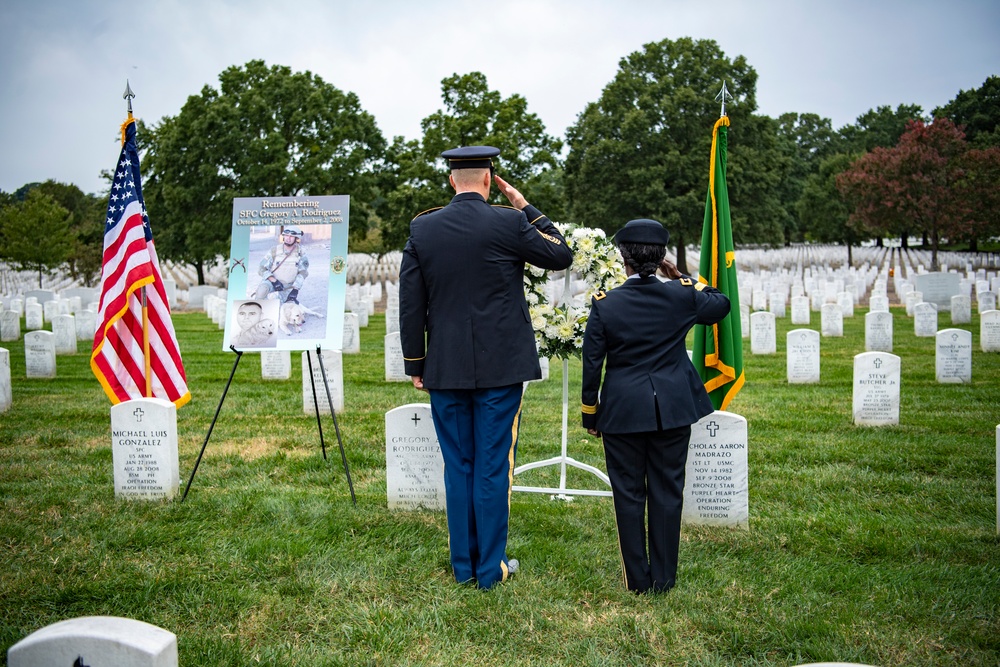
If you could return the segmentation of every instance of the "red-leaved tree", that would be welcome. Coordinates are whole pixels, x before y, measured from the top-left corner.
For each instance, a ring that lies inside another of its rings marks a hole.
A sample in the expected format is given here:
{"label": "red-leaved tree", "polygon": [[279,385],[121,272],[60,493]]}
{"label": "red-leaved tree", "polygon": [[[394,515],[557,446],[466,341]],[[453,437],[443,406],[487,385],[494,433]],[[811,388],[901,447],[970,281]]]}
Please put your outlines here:
{"label": "red-leaved tree", "polygon": [[959,183],[962,198],[969,202],[967,214],[957,237],[967,241],[974,252],[978,250],[978,240],[1000,236],[1000,147],[992,147],[984,150],[972,149],[966,153],[963,160],[965,176]]}
{"label": "red-leaved tree", "polygon": [[919,232],[929,235],[932,246],[932,271],[938,268],[937,255],[940,239],[963,237],[968,228],[972,205],[969,194],[970,188],[960,186],[966,179],[968,145],[961,130],[948,119],[935,119],[930,125],[918,120],[910,121],[895,147],[874,149],[857,160],[837,178],[837,187],[852,210],[851,221],[877,235],[900,235],[905,239],[909,234]]}

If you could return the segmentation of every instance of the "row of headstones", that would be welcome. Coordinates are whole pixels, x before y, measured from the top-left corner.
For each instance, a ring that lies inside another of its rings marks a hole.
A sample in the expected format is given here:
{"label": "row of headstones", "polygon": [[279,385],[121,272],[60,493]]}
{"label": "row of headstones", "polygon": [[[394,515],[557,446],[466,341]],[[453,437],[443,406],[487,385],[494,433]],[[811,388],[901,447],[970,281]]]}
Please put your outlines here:
{"label": "row of headstones", "polygon": [[402,256],[401,251],[393,251],[380,256],[374,254],[356,253],[349,253],[347,260],[347,272],[346,277],[348,284],[359,284],[388,281],[397,282],[399,277],[399,273]]}
{"label": "row of headstones", "polygon": [[[936,381],[940,383],[970,383],[972,378],[972,333],[962,329],[946,329],[937,333],[935,344],[935,359]],[[786,334],[786,371],[788,384],[820,383],[820,334],[813,329],[795,329]],[[877,336],[866,336],[866,350],[873,354],[892,352],[891,319],[886,325],[888,330],[883,329]],[[992,320],[990,336],[993,347],[984,351],[1000,352],[1000,311],[990,311],[997,314]],[[860,380],[855,375],[855,384]]]}
{"label": "row of headstones", "polygon": [[[749,315],[743,329],[744,337],[749,337],[751,354],[776,354],[776,325],[775,314],[768,312],[756,312]],[[865,315],[865,349],[869,351],[892,351],[894,328],[892,314],[887,311],[871,311]],[[992,309],[980,313],[980,347],[983,352],[1000,352],[1000,311]],[[953,329],[938,330],[938,312],[933,304],[919,303],[914,308],[914,336],[928,338],[939,336],[942,331],[953,331]],[[822,311],[820,333],[823,337],[843,337],[843,313],[837,305],[826,304]],[[952,320],[954,324],[970,322],[969,317],[955,317],[956,311],[952,310]],[[792,318],[792,324],[809,324],[809,318]]]}
{"label": "row of headstones", "polygon": [[[686,481],[684,492],[683,522],[690,524],[747,527],[749,515],[748,476],[748,435],[746,418],[729,412],[717,411],[693,425],[686,468]],[[385,416],[385,434],[387,503],[390,509],[445,509],[444,464],[428,404],[408,404],[389,411]]]}

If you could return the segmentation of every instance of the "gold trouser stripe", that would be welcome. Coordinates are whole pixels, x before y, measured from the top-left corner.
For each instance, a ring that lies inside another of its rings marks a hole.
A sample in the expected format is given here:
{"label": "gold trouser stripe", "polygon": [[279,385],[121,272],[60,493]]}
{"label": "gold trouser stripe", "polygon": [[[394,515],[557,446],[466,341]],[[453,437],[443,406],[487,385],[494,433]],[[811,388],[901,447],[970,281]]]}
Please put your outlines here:
{"label": "gold trouser stripe", "polygon": [[[512,494],[514,464],[515,446],[517,441],[520,413],[523,407],[523,386],[522,389],[522,397],[512,423],[511,434],[511,442],[508,454],[508,516],[509,518]],[[501,560],[502,577],[501,581],[505,581],[509,574],[507,565]]]}

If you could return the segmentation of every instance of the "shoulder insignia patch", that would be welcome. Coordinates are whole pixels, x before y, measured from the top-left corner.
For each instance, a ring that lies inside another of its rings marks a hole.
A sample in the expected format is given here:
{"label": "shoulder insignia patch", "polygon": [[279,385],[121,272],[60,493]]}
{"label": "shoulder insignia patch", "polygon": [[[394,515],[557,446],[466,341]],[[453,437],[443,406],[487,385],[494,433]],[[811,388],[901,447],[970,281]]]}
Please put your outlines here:
{"label": "shoulder insignia patch", "polygon": [[695,289],[698,291],[702,291],[708,286],[704,283],[699,282],[695,284]]}
{"label": "shoulder insignia patch", "polygon": [[693,282],[690,278],[685,277],[681,277],[679,280],[680,283],[685,286],[690,286],[694,283]]}
{"label": "shoulder insignia patch", "polygon": [[540,231],[536,227],[536,231],[544,238],[548,241],[556,245],[561,245],[561,240],[553,236]]}
{"label": "shoulder insignia patch", "polygon": [[607,295],[604,291],[597,291],[593,296],[593,300],[598,301],[604,299]]}

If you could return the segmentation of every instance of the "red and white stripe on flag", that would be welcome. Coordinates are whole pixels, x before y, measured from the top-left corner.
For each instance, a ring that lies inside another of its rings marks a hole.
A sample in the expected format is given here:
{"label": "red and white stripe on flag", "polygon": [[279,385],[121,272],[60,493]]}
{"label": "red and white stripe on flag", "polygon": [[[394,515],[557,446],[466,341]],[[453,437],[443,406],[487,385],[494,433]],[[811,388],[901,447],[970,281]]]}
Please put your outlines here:
{"label": "red and white stripe on flag", "polygon": [[145,396],[146,387],[143,345],[141,287],[146,286],[150,365],[150,387],[152,397],[167,399],[179,407],[191,400],[153,242],[147,236],[142,204],[132,197],[106,232],[102,276],[102,291],[99,313],[100,324],[96,333],[91,360],[92,369],[113,404]]}

